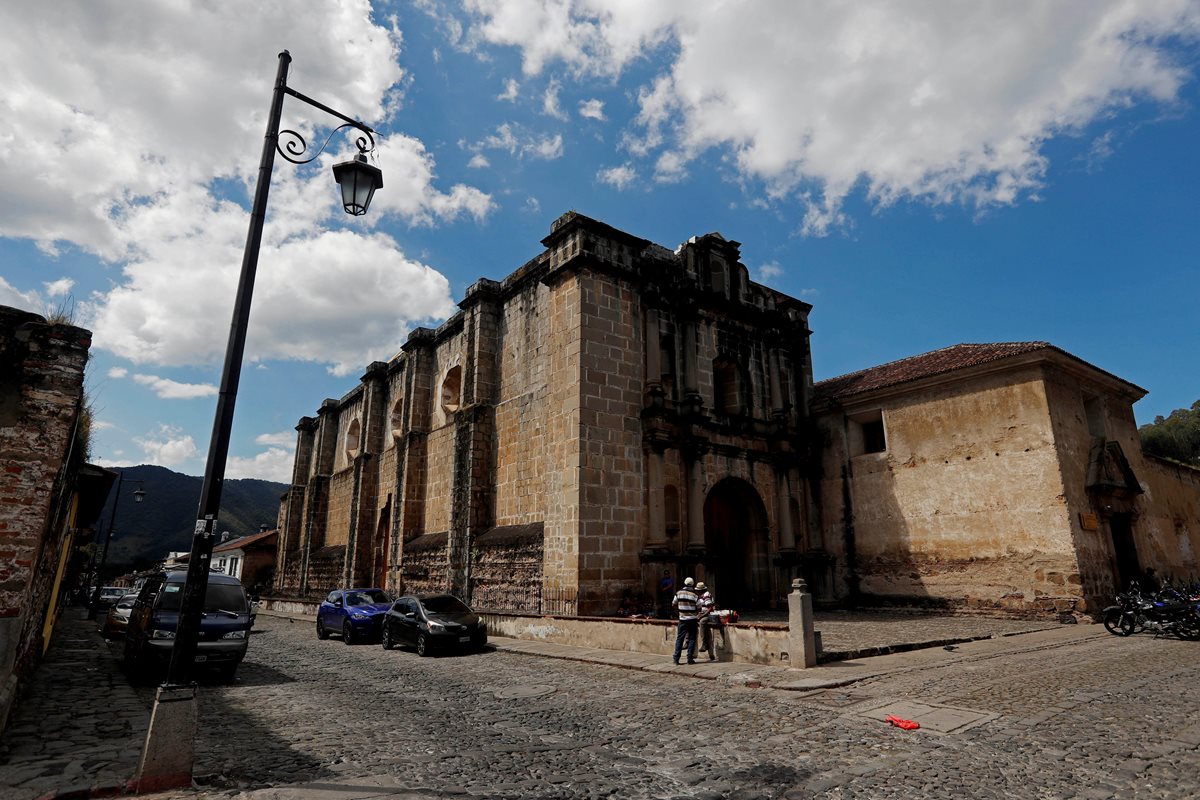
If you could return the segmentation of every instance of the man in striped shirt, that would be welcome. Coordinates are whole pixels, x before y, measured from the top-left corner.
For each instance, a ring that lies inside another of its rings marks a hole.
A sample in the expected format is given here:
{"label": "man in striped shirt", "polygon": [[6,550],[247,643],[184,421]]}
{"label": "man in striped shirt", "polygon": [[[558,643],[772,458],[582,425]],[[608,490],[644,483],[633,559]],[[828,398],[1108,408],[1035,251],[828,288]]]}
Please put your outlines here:
{"label": "man in striped shirt", "polygon": [[685,579],[683,588],[676,593],[672,602],[672,606],[678,613],[679,618],[673,660],[674,664],[679,665],[684,641],[688,640],[688,651],[687,664],[694,664],[697,646],[698,619],[697,614],[698,597],[693,589],[694,583],[693,578],[689,577]]}

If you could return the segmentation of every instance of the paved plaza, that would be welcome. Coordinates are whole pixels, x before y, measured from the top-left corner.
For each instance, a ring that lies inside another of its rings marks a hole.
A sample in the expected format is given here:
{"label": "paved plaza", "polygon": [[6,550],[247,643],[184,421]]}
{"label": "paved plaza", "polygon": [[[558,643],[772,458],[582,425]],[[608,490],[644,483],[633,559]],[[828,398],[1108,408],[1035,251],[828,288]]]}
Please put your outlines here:
{"label": "paved plaza", "polygon": [[[495,651],[421,659],[412,651],[316,640],[311,621],[262,615],[255,629],[247,661],[233,686],[202,686],[196,789],[169,797],[288,798],[814,798],[1191,798],[1200,793],[1200,645],[1146,636],[1118,639],[1091,625],[1064,625],[1045,631],[830,664],[806,671],[732,664],[675,667],[662,657],[499,640]],[[135,765],[153,694],[152,687],[130,688],[115,665],[116,646],[102,646],[83,621],[66,618],[30,695],[17,709],[0,744],[0,797],[52,797],[116,787]],[[906,732],[885,723],[887,714],[918,720],[922,729]]]}

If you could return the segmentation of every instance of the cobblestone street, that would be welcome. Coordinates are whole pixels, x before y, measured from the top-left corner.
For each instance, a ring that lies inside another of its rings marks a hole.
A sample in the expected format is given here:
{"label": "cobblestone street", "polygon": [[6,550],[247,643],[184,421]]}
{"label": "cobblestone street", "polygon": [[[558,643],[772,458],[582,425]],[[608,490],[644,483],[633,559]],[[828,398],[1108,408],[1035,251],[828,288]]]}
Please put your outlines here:
{"label": "cobblestone street", "polygon": [[[747,688],[721,681],[537,657],[502,650],[422,659],[411,651],[317,640],[310,623],[260,616],[247,661],[233,686],[205,686],[201,693],[201,731],[197,743],[197,780],[206,796],[291,798],[296,785],[383,784],[407,789],[403,797],[838,798],[1189,798],[1198,795],[1200,647],[1166,638],[1093,636],[1049,644],[1033,635],[1005,638],[1002,650],[923,651],[922,659],[846,687],[807,692]],[[923,722],[920,731],[905,732],[883,723],[890,712]],[[149,708],[154,690],[145,686],[125,695]],[[21,748],[10,731],[6,738],[9,759]],[[14,720],[18,731],[38,723]]]}

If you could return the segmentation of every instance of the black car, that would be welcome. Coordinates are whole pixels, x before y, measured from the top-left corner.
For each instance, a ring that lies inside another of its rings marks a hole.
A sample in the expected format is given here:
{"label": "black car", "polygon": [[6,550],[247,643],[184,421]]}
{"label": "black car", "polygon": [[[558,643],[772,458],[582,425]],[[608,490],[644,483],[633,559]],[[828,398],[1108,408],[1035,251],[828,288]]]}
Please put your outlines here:
{"label": "black car", "polygon": [[389,650],[398,645],[413,645],[420,656],[430,655],[434,650],[461,648],[479,649],[487,643],[486,623],[458,598],[447,594],[432,595],[411,595],[402,597],[395,601],[384,617],[381,638],[383,648]]}

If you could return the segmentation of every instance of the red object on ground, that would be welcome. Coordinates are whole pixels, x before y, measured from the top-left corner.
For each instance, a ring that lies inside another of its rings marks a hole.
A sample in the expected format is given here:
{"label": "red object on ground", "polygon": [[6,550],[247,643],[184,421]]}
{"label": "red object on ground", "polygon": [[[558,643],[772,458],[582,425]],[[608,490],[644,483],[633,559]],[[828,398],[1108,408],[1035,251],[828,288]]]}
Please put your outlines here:
{"label": "red object on ground", "polygon": [[911,720],[905,720],[893,715],[888,715],[885,720],[891,725],[906,730],[912,730],[919,729],[920,727],[919,723]]}

